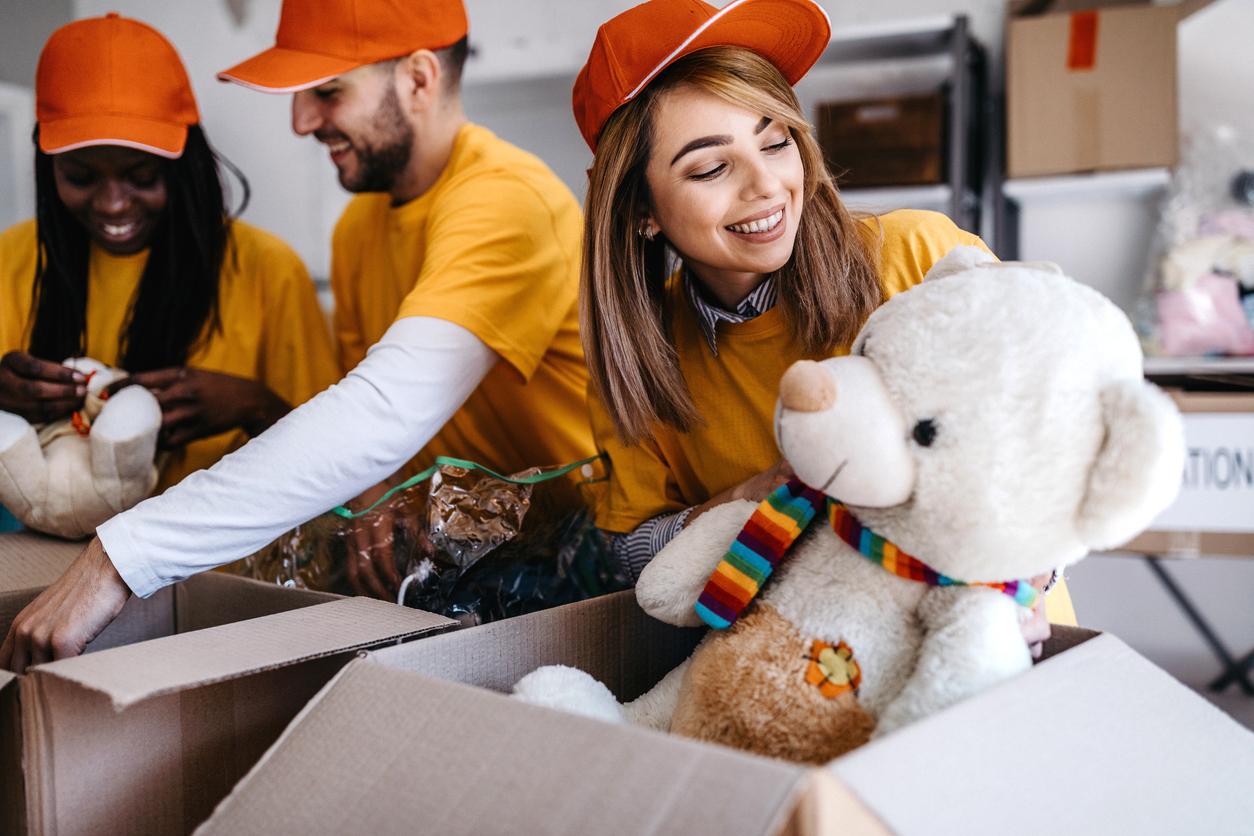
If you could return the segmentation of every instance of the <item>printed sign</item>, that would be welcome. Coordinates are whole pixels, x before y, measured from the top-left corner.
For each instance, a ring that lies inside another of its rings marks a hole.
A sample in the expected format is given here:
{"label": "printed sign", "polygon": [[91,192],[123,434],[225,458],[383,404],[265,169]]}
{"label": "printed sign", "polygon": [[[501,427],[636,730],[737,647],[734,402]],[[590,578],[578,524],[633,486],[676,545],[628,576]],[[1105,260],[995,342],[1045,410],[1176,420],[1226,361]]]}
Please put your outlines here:
{"label": "printed sign", "polygon": [[1183,417],[1188,448],[1183,471],[1181,492],[1176,502],[1155,520],[1149,529],[1164,531],[1198,531],[1254,533],[1254,413],[1184,413]]}

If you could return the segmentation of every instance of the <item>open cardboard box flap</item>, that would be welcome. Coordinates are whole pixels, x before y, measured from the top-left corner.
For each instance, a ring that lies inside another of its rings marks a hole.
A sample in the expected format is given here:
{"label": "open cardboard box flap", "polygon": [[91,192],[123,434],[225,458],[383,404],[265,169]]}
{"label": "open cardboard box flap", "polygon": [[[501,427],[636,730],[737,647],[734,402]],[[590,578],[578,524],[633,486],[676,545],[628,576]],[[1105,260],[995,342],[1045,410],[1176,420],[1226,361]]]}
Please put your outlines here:
{"label": "open cardboard box flap", "polygon": [[670,628],[642,615],[629,592],[369,653],[343,669],[313,700],[203,826],[200,834],[425,831],[459,834],[582,832],[649,833],[1003,833],[1010,827],[1027,831],[1168,833],[1235,831],[1254,820],[1254,736],[1112,637],[1077,628],[1056,628],[1044,661],[1028,673],[834,761],[828,769],[809,769],[630,726],[616,726],[518,703],[499,693],[538,664],[576,664],[600,678],[622,699],[637,695],[688,653],[702,632]]}
{"label": "open cardboard box flap", "polygon": [[[630,726],[615,726],[520,703],[493,692],[395,669],[369,657],[352,662],[305,710],[198,834],[331,833],[335,832],[476,834],[561,832],[634,834],[675,833],[761,834],[779,832],[811,784],[811,770]],[[846,790],[844,794],[844,833],[886,832]]]}
{"label": "open cardboard box flap", "polygon": [[896,834],[952,833],[1001,835],[1012,829],[1077,834],[1236,833],[1254,825],[1254,735],[1111,635],[1103,634],[1039,664],[1025,674],[834,761],[831,768]]}
{"label": "open cardboard box flap", "polygon": [[146,699],[365,647],[382,641],[403,639],[453,625],[449,618],[366,598],[344,598],[313,607],[305,607],[254,619],[164,637],[112,649],[108,654],[93,653],[36,666],[27,675],[33,686],[41,679],[62,679],[108,696],[117,712]]}

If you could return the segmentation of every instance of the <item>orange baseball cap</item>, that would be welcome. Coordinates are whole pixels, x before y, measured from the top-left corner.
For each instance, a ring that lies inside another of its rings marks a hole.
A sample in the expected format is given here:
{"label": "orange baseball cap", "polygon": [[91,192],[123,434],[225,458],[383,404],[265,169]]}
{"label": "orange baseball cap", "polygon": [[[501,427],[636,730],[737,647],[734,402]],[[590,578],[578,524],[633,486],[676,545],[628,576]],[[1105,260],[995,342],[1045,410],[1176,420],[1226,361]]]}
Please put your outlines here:
{"label": "orange baseball cap", "polygon": [[146,24],[111,13],[106,16],[75,21],[53,32],[41,53],[36,74],[36,116],[39,127],[39,148],[50,155],[89,146],[116,145],[131,147],[168,158],[178,158],[183,154],[188,126],[199,122],[198,108],[184,67],[173,46],[158,32]]}
{"label": "orange baseball cap", "polygon": [[819,58],[830,40],[830,20],[822,7],[812,0],[735,0],[721,9],[699,0],[650,0],[612,18],[599,28],[588,58],[576,80],[573,91],[574,114],[583,137],[595,153],[599,134],[612,112],[638,95],[662,70],[686,55],[713,46],[741,46],[756,52],[778,68],[791,85],[800,80]]}
{"label": "orange baseball cap", "polygon": [[233,82],[265,92],[286,93],[315,87],[357,67],[403,56],[421,48],[436,50],[451,46],[467,35],[468,23],[462,0],[294,0],[283,0],[275,46],[217,75],[219,80]]}

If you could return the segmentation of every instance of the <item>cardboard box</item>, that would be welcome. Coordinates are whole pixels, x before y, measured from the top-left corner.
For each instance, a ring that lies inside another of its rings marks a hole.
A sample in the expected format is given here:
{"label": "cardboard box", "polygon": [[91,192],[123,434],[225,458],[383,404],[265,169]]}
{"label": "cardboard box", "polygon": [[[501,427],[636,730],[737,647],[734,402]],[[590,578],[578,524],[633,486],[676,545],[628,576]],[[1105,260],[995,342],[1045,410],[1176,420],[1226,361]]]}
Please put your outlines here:
{"label": "cardboard box", "polygon": [[[439,632],[456,624],[442,617],[373,600],[284,588],[226,574],[207,572],[146,599],[132,598],[121,615],[80,657],[34,666],[23,677],[0,673],[0,833],[19,833],[25,828],[32,833],[186,833],[203,820],[315,692],[360,649]],[[17,600],[16,577],[38,582],[41,572],[69,562],[59,543],[30,535],[4,535],[0,537],[0,582],[9,584],[8,601]],[[15,554],[27,558],[18,572]],[[29,600],[37,591],[20,590]]]}
{"label": "cardboard box", "polygon": [[1175,5],[1127,4],[1091,0],[1088,11],[1062,10],[1031,17],[1010,18],[1006,41],[1007,173],[1012,178],[1130,168],[1174,166],[1178,155],[1177,23],[1207,2],[1200,0]]}
{"label": "cardboard box", "polygon": [[818,136],[828,165],[842,188],[858,188],[934,184],[944,182],[944,154],[946,99],[943,90],[927,95],[883,98],[859,101],[820,104],[818,108]]}
{"label": "cardboard box", "polygon": [[564,663],[590,671],[622,698],[636,697],[687,655],[703,633],[671,628],[645,617],[629,592],[366,654],[346,667],[318,694],[200,830],[199,835],[422,832],[446,834],[587,833],[644,834],[895,833],[1005,833],[1008,829],[1081,833],[1221,832],[1254,820],[1254,736],[1113,638],[1074,628],[1057,628],[1045,661],[1023,676],[836,761],[828,769],[811,769],[630,726],[616,726],[523,704],[499,694],[539,664]]}
{"label": "cardboard box", "polygon": [[1160,514],[1147,530],[1117,551],[1190,558],[1204,555],[1254,558],[1254,394],[1176,391],[1169,391],[1182,413],[1188,447],[1180,495],[1170,508]]}

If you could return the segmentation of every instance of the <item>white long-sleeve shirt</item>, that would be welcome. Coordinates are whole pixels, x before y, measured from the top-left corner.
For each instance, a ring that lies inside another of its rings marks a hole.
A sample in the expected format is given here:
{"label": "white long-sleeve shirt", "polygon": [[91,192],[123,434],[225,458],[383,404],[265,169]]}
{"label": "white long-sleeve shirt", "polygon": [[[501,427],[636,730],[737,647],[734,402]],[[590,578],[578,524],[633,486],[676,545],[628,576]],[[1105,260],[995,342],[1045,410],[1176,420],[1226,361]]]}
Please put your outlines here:
{"label": "white long-sleeve shirt", "polygon": [[411,317],[398,320],[346,378],[288,414],[272,427],[208,469],[191,474],[179,484],[106,522],[96,530],[111,561],[134,594],[145,598],[162,587],[251,554],[286,531],[350,499],[394,473],[422,448],[461,406],[500,358],[483,341],[461,326],[433,317]]}

